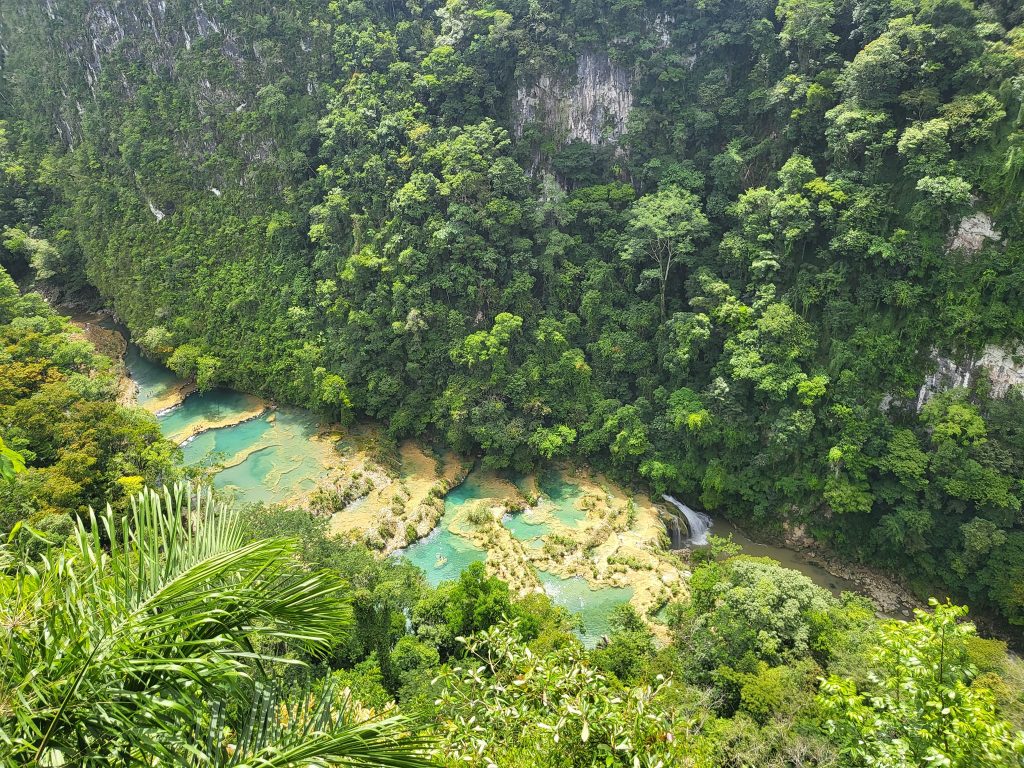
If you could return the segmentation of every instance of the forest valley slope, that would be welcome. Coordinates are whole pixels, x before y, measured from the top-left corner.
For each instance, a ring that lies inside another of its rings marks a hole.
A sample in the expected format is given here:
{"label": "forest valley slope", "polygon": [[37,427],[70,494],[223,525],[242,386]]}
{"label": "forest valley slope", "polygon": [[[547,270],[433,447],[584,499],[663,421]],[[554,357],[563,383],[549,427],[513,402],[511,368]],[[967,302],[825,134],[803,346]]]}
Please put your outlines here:
{"label": "forest valley slope", "polygon": [[[1020,5],[1012,0],[705,0],[364,2],[165,0],[7,0],[0,9],[0,262],[15,276],[73,295],[93,285],[147,352],[202,388],[223,385],[315,409],[333,418],[364,415],[387,423],[392,438],[429,435],[494,469],[522,470],[570,456],[762,527],[801,529],[850,558],[901,571],[913,586],[938,585],[1019,628],[1024,622],[1024,443],[1020,348],[1024,335],[1024,196],[1024,32]],[[18,479],[4,502],[4,525],[126,499],[169,466],[153,424],[104,410],[99,382],[69,363],[37,365],[53,319],[14,322],[8,333],[0,414],[3,438],[50,480]],[[40,413],[77,413],[92,438],[73,455]],[[88,424],[87,410],[118,423],[117,446]]]}

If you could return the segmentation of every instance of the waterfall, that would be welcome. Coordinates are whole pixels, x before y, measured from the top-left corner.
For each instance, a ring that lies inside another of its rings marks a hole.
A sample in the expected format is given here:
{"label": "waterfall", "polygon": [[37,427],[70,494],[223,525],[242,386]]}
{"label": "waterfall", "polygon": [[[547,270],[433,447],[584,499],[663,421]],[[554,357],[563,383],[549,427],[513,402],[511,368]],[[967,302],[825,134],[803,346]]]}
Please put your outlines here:
{"label": "waterfall", "polygon": [[682,549],[686,544],[689,533],[685,526],[680,524],[680,520],[678,515],[673,514],[669,519],[665,521],[671,544],[671,549],[675,550]]}
{"label": "waterfall", "polygon": [[707,544],[707,537],[712,524],[710,516],[692,509],[670,495],[664,494],[663,499],[676,508],[685,519],[689,535],[685,540],[680,534],[678,523],[678,517],[674,517],[674,532],[671,527],[669,531],[672,540],[673,548],[678,548],[684,544],[700,546]]}

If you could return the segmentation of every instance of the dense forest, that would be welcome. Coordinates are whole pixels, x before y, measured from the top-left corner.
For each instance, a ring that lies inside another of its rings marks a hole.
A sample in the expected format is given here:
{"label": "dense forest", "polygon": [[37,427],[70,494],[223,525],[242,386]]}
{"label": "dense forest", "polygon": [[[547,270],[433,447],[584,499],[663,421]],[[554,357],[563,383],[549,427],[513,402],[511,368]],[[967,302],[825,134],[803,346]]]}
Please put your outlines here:
{"label": "dense forest", "polygon": [[241,514],[219,507],[208,493],[180,486],[160,494],[146,490],[133,499],[132,525],[121,526],[114,511],[86,516],[45,558],[34,559],[26,547],[0,545],[3,634],[0,643],[0,765],[345,767],[358,768],[691,766],[704,768],[877,767],[1007,768],[1024,765],[1024,669],[1000,641],[979,638],[959,607],[935,602],[911,621],[878,622],[866,601],[848,594],[839,600],[801,575],[762,558],[732,557],[729,543],[718,541],[695,562],[690,598],[671,607],[671,642],[656,644],[647,624],[628,606],[617,611],[607,643],[587,652],[573,632],[574,619],[542,594],[513,600],[507,585],[476,564],[435,590],[425,585],[423,572],[400,559],[380,559],[363,546],[329,538],[306,511],[258,507]]}
{"label": "dense forest", "polygon": [[148,492],[183,478],[179,453],[149,414],[118,402],[119,372],[31,287],[53,302],[91,302],[112,308],[145,353],[204,390],[223,385],[346,419],[380,420],[393,438],[426,437],[497,470],[524,471],[559,458],[583,462],[780,536],[811,536],[843,557],[896,573],[920,594],[949,594],[1020,635],[1024,609],[1024,10],[1017,0],[6,0],[0,7],[0,702],[0,763],[55,765],[308,765],[318,752],[337,765],[448,766],[1006,766],[1024,763],[1022,671],[1000,642],[978,638],[955,603],[937,602],[908,622],[880,622],[860,598],[836,598],[790,570],[739,555],[723,540],[693,555],[690,598],[667,609],[668,643],[657,644],[646,618],[623,608],[605,645],[586,651],[573,634],[574,618],[539,594],[521,601],[477,566],[435,590],[413,566],[332,538],[305,511],[280,507],[228,512],[195,488]]}
{"label": "dense forest", "polygon": [[[1024,671],[1003,642],[977,637],[961,601],[1020,636],[1024,605],[1024,7],[1010,0],[4,0],[0,23],[0,765],[22,765],[499,766],[953,766],[1024,766]],[[904,622],[880,621],[863,598],[832,596],[800,575],[719,542],[690,554],[688,598],[668,606],[660,639],[647,617],[623,607],[600,647],[584,649],[570,614],[539,593],[522,599],[478,565],[434,589],[413,565],[329,536],[325,522],[288,506],[226,510],[204,490],[176,483],[188,473],[154,417],[124,402],[119,368],[49,305],[87,301],[111,307],[146,353],[204,390],[223,385],[315,410],[332,419],[376,419],[393,438],[424,437],[497,470],[524,471],[558,459],[579,461],[784,537],[812,537],[841,556],[897,573],[916,593],[950,595]]]}
{"label": "dense forest", "polygon": [[37,294],[25,293],[0,269],[0,337],[3,351],[0,399],[0,507],[7,536],[0,540],[0,766],[346,766],[350,768],[680,766],[752,768],[947,765],[963,768],[1024,766],[1024,667],[1001,640],[979,638],[961,607],[936,602],[909,621],[880,621],[868,600],[845,593],[841,598],[767,559],[736,556],[736,545],[713,537],[710,547],[691,552],[689,596],[666,607],[662,634],[628,605],[615,610],[610,633],[596,649],[586,650],[576,633],[580,620],[542,594],[515,597],[506,583],[473,564],[456,580],[430,588],[422,571],[400,558],[382,558],[363,544],[327,535],[327,521],[302,508],[258,505],[231,511],[200,488],[177,485],[159,494],[147,489],[181,476],[178,448],[163,438],[151,413],[117,404],[116,363],[100,354]]}
{"label": "dense forest", "polygon": [[[178,448],[162,436],[155,418],[141,409],[121,407],[116,401],[118,381],[115,362],[102,355],[63,318],[55,314],[38,293],[22,295],[6,271],[0,268],[0,450],[6,449],[6,482],[0,484],[0,528],[6,537],[21,520],[26,520],[38,530],[57,537],[70,535],[76,519],[109,503],[122,513],[129,508],[129,499],[146,485],[154,486],[178,477]],[[14,473],[15,464],[26,471]]]}
{"label": "dense forest", "polygon": [[149,353],[206,387],[223,384],[336,414],[384,419],[395,436],[431,434],[495,467],[523,468],[559,456],[580,457],[762,527],[807,531],[848,557],[899,570],[923,591],[947,589],[1019,626],[1024,620],[1024,531],[1019,524],[1024,466],[1020,356],[1024,53],[1021,8],[1008,0],[661,1],[239,2],[12,2],[0,11],[3,44],[3,261],[17,277],[30,272],[60,293],[94,286]]}
{"label": "dense forest", "polygon": [[223,508],[205,491],[181,485],[159,494],[139,489],[179,477],[178,454],[147,411],[117,404],[116,363],[100,354],[37,294],[22,294],[1,270],[5,385],[0,415],[8,442],[0,443],[0,500],[10,534],[0,545],[0,765],[125,765],[392,766],[695,766],[910,766],[944,759],[957,768],[1024,766],[1024,668],[1002,641],[979,638],[960,607],[935,602],[911,621],[879,621],[867,600],[847,594],[838,599],[800,574],[765,559],[736,556],[737,547],[723,539],[690,554],[689,596],[666,607],[662,634],[628,605],[616,610],[608,637],[593,651],[580,645],[578,619],[540,593],[518,598],[479,563],[434,589],[418,568],[327,533],[327,521],[300,508],[255,505],[240,512]]}

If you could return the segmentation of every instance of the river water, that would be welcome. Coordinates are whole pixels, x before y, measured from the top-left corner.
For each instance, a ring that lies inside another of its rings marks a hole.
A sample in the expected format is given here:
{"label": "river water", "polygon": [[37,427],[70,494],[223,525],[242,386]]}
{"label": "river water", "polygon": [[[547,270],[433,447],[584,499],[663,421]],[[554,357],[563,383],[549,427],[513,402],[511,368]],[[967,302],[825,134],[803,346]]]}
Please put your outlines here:
{"label": "river water", "polygon": [[454,533],[451,528],[462,506],[485,497],[475,477],[469,477],[445,497],[445,512],[438,527],[426,537],[409,546],[401,553],[411,562],[423,570],[429,583],[436,586],[443,581],[456,579],[462,571],[474,562],[484,562],[487,553],[467,539]]}
{"label": "river water", "polygon": [[[310,412],[295,408],[277,408],[253,415],[253,398],[223,388],[208,392],[190,394],[179,404],[157,414],[163,433],[181,444],[186,465],[212,468],[214,487],[229,492],[238,503],[278,503],[297,501],[309,494],[329,471],[330,455],[309,448],[323,426]],[[486,560],[486,552],[452,530],[452,522],[463,506],[486,498],[486,492],[473,474],[445,497],[445,514],[436,530],[400,553],[423,570],[432,586],[456,578],[471,563]],[[609,617],[614,608],[631,600],[632,589],[610,587],[594,588],[582,578],[562,578],[539,570],[537,575],[545,591],[555,603],[581,615],[581,637],[588,647],[610,632]],[[130,376],[137,386],[137,402],[144,407],[162,403],[184,384],[172,372],[140,355],[136,345],[130,343],[124,360]],[[549,474],[538,483],[556,518],[570,525],[583,513],[574,506],[580,489]],[[520,540],[539,546],[548,526],[528,523],[526,514],[509,515],[504,523]]]}
{"label": "river water", "polygon": [[[491,491],[480,482],[478,473],[471,475],[445,497],[445,513],[439,525],[431,534],[409,546],[401,554],[425,572],[428,582],[435,586],[444,581],[454,579],[471,563],[484,561],[488,553],[457,533],[457,519],[464,508],[478,503],[497,500]],[[534,570],[543,590],[553,602],[579,615],[581,622],[580,635],[585,645],[592,648],[601,637],[611,633],[609,619],[614,608],[629,602],[633,594],[633,589],[608,586],[595,588],[582,577],[563,578],[539,569]],[[566,478],[550,473],[544,473],[538,482],[539,490],[544,494],[541,503],[553,517],[571,527],[576,526],[586,513],[574,504],[580,496],[580,489]],[[515,537],[529,546],[542,546],[542,536],[551,532],[550,526],[544,522],[532,523],[529,511],[505,516],[502,523]]]}
{"label": "river water", "polygon": [[[214,486],[231,494],[240,503],[273,503],[300,502],[331,472],[334,446],[320,438],[324,425],[312,414],[299,408],[268,408],[261,400],[229,390],[220,389],[187,395],[178,405],[157,413],[164,434],[183,445],[184,459],[187,465],[211,468]],[[445,497],[445,513],[438,528],[400,553],[423,570],[432,585],[456,578],[470,563],[486,560],[487,552],[453,530],[453,522],[465,505],[481,501],[487,493],[474,473]],[[609,631],[608,617],[615,607],[629,601],[633,591],[628,587],[603,587],[595,589],[582,578],[564,578],[537,569],[536,577],[552,601],[582,616],[584,642],[590,646]],[[834,593],[857,590],[857,586],[808,563],[791,550],[756,542],[723,520],[711,520],[710,534],[731,535],[746,554],[770,557],[801,572]],[[150,408],[172,400],[185,384],[169,370],[143,357],[135,344],[128,343],[125,365],[137,389],[137,403]],[[581,489],[569,478],[554,472],[543,473],[536,481],[546,511],[555,521],[570,528],[579,524],[585,513],[578,506]],[[528,511],[504,517],[503,525],[528,547],[542,547],[542,537],[551,532],[549,524]],[[109,321],[98,320],[110,328]]]}
{"label": "river water", "polygon": [[[124,354],[124,364],[135,387],[137,405],[156,412],[163,434],[182,446],[184,462],[190,466],[213,468],[213,486],[229,493],[240,503],[281,503],[303,499],[330,472],[334,446],[316,439],[324,426],[315,415],[302,409],[285,407],[271,409],[258,398],[221,388],[207,392],[190,394],[182,400],[181,393],[190,391],[188,385],[167,368],[144,357],[134,343],[128,342]],[[92,326],[126,335],[126,330],[103,315],[76,311],[69,317],[95,341]]]}

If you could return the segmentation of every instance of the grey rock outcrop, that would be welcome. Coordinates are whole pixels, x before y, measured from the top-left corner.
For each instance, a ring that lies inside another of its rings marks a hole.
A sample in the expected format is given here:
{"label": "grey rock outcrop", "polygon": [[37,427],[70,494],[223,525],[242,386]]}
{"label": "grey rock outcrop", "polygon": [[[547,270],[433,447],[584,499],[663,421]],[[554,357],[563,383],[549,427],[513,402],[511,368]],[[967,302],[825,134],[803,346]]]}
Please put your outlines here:
{"label": "grey rock outcrop", "polygon": [[521,138],[527,123],[540,122],[548,132],[562,142],[583,141],[592,145],[617,145],[626,130],[633,103],[630,74],[621,66],[612,61],[606,52],[584,51],[577,57],[575,76],[541,74],[534,83],[518,87],[516,108],[514,116],[514,134]]}
{"label": "grey rock outcrop", "polygon": [[950,389],[970,386],[975,371],[973,361],[958,361],[933,353],[933,359],[936,366],[934,371],[926,376],[923,384],[919,390],[916,402],[916,409],[919,413],[930,399],[941,392]]}
{"label": "grey rock outcrop", "polygon": [[1011,350],[1004,347],[989,345],[984,350],[977,363],[978,367],[982,368],[987,372],[991,385],[991,393],[993,397],[1005,397],[1013,388],[1024,386],[1024,347],[1019,346]]}
{"label": "grey rock outcrop", "polygon": [[978,253],[984,246],[987,241],[999,242],[1002,237],[1001,233],[996,229],[990,216],[983,212],[978,211],[968,216],[965,216],[951,232],[947,246],[947,252],[961,252],[970,255]]}
{"label": "grey rock outcrop", "polygon": [[982,374],[988,378],[991,396],[997,398],[1005,397],[1015,388],[1024,387],[1024,346],[1012,348],[996,345],[987,345],[978,356],[960,360],[956,360],[933,353],[935,368],[926,378],[918,393],[915,409],[920,412],[929,399],[943,391],[954,388],[971,386]]}

